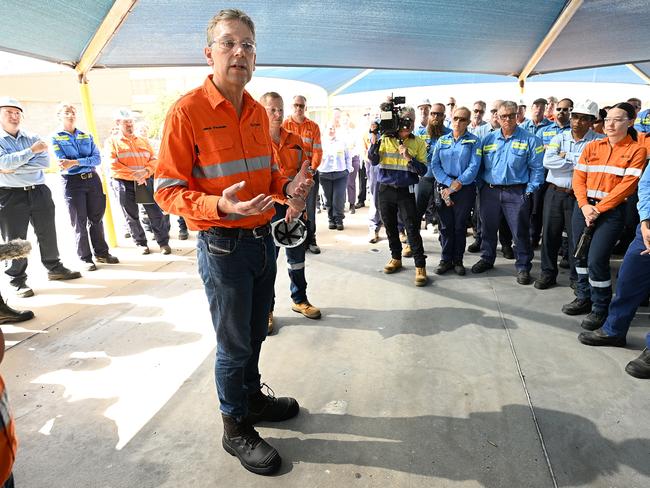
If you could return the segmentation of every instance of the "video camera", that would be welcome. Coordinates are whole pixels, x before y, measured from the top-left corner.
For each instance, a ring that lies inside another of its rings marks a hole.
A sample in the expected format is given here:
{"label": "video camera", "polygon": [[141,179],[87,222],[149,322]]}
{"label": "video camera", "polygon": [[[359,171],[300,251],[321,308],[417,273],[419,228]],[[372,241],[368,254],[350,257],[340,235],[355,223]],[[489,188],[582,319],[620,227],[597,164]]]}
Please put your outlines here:
{"label": "video camera", "polygon": [[402,129],[411,129],[413,121],[410,117],[400,117],[400,110],[406,101],[405,97],[392,97],[391,95],[390,101],[380,104],[380,116],[378,132],[382,135],[388,137],[393,137],[398,138],[398,132]]}

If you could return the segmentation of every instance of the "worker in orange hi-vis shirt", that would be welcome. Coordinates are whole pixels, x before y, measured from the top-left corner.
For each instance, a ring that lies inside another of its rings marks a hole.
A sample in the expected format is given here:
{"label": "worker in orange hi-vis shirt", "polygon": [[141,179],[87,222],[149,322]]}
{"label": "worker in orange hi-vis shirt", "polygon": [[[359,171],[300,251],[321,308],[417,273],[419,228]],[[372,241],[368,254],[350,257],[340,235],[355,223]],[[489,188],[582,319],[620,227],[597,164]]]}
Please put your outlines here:
{"label": "worker in orange hi-vis shirt", "polygon": [[[607,137],[587,143],[573,172],[572,184],[576,200],[572,220],[573,241],[576,254],[577,287],[575,300],[563,306],[562,311],[569,315],[588,314],[582,322],[581,327],[587,330],[597,330],[605,323],[612,294],[610,263],[611,253],[625,223],[626,199],[635,193],[646,162],[647,149],[638,142],[637,132],[633,127],[635,114],[633,106],[623,101],[608,110],[604,128]],[[590,245],[578,245],[581,239],[585,242],[584,232],[588,241],[591,235]]]}
{"label": "worker in orange hi-vis shirt", "polygon": [[[267,92],[260,98],[260,102],[266,110],[269,122],[270,134],[275,159],[278,163],[280,171],[286,177],[293,179],[300,167],[306,155],[302,147],[302,140],[298,135],[283,128],[282,125],[284,106],[282,97],[277,92]],[[293,301],[292,310],[311,319],[321,319],[321,313],[319,309],[311,304],[307,298],[307,284],[305,276],[305,248],[302,244],[297,246],[286,248],[287,263],[290,282],[291,297]],[[275,208],[276,212],[273,221],[284,219],[287,214],[291,215],[291,220],[301,216],[286,204],[286,199],[276,199]],[[273,307],[268,322],[269,335],[273,330]],[[276,257],[280,248],[276,246]]]}
{"label": "worker in orange hi-vis shirt", "polygon": [[[153,149],[147,139],[134,135],[134,114],[127,109],[119,109],[115,116],[115,121],[119,131],[105,142],[105,149],[110,166],[112,187],[118,196],[121,207],[132,237],[142,253],[146,255],[150,253],[145,232],[140,222],[138,204],[136,200],[136,186],[143,188],[147,185],[152,185],[152,178],[156,164],[156,160]],[[169,245],[169,236],[170,224],[168,215],[164,215],[157,204],[152,202],[144,205],[145,210],[150,219],[151,227],[162,254],[171,254],[171,249]]]}
{"label": "worker in orange hi-vis shirt", "polygon": [[171,214],[183,216],[191,230],[198,230],[197,247],[198,266],[208,300],[217,340],[215,375],[224,429],[221,446],[251,472],[266,475],[276,472],[282,463],[278,452],[259,436],[253,425],[258,422],[284,421],[298,414],[299,406],[295,399],[264,394],[258,366],[261,346],[267,334],[267,323],[273,297],[276,272],[275,245],[268,225],[275,213],[273,197],[285,197],[293,212],[303,212],[305,199],[313,183],[308,173],[309,164],[305,163],[292,181],[282,175],[274,159],[265,109],[244,90],[255,68],[256,51],[254,22],[244,12],[234,9],[223,9],[209,21],[204,56],[212,71],[201,86],[182,96],[171,108],[166,119],[155,177],[155,198],[162,208]]}
{"label": "worker in orange hi-vis shirt", "polygon": [[[17,446],[17,440],[14,421],[11,414],[9,406],[8,397],[2,376],[0,376],[0,486],[3,488],[14,488],[12,469],[16,456]],[[4,336],[0,328],[0,364],[4,356],[5,346]]]}
{"label": "worker in orange hi-vis shirt", "polygon": [[[301,95],[296,95],[293,99],[293,114],[285,120],[282,125],[283,128],[300,136],[302,140],[302,146],[305,152],[306,156],[311,162],[311,166],[313,170],[317,170],[321,163],[323,153],[322,150],[320,129],[317,123],[305,116],[307,99]],[[308,234],[306,242],[308,248],[312,253],[317,254],[321,252],[316,240],[316,203],[318,198],[319,178],[317,172],[314,176],[314,185],[307,199],[307,224]]]}

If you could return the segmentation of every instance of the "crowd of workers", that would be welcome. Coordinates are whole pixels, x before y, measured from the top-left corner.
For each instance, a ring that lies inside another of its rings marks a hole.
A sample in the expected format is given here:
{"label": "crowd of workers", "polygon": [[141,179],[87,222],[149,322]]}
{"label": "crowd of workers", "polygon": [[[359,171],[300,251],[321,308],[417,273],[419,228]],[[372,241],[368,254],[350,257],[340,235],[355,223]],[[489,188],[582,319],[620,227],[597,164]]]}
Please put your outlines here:
{"label": "crowd of workers", "polygon": [[[124,108],[115,116],[116,128],[104,145],[103,161],[110,169],[111,185],[125,217],[126,231],[144,255],[151,253],[141,221],[142,211],[162,253],[171,254],[169,214],[177,215],[184,239],[188,229],[197,231],[197,257],[217,339],[215,375],[224,428],[223,447],[252,472],[269,475],[280,466],[280,456],[252,427],[258,421],[282,421],[299,414],[297,400],[263,392],[258,364],[262,342],[273,329],[274,286],[279,248],[272,239],[270,222],[304,220],[306,232],[304,244],[286,248],[293,311],[315,320],[322,312],[308,301],[304,254],[321,252],[316,239],[316,213],[322,206],[327,213],[329,230],[343,231],[345,214],[368,205],[369,243],[377,243],[384,225],[391,256],[383,271],[389,275],[402,270],[404,258],[414,258],[416,287],[429,283],[421,227],[437,224],[442,252],[434,273],[465,275],[464,253],[481,253],[470,272],[480,275],[494,267],[499,242],[505,259],[514,259],[518,283],[544,290],[557,284],[558,266],[568,267],[575,298],[561,308],[566,315],[585,315],[579,340],[591,346],[623,346],[631,320],[650,292],[650,176],[646,169],[650,115],[635,98],[604,108],[589,100],[535,99],[528,113],[523,103],[494,100],[486,121],[487,104],[479,100],[470,107],[458,107],[452,97],[446,104],[420,100],[417,106],[397,105],[394,127],[388,129],[370,109],[355,127],[347,113],[336,108],[322,138],[318,124],[306,117],[307,99],[300,94],[292,98],[292,113],[285,119],[283,97],[270,91],[256,101],[244,90],[256,63],[254,22],[240,10],[223,10],[208,24],[205,58],[213,72],[202,85],[179,99],[168,112],[158,158],[148,138],[136,134],[133,114]],[[49,280],[72,280],[82,275],[63,266],[59,258],[52,198],[42,170],[49,167],[48,151],[56,156],[80,259],[86,272],[120,260],[109,253],[102,223],[106,202],[97,168],[103,158],[92,136],[76,127],[76,108],[64,102],[57,111],[61,127],[47,142],[21,129],[23,108],[19,100],[0,98],[0,229],[3,240],[25,239],[31,222]],[[13,259],[5,271],[18,297],[34,295],[27,282],[27,259]],[[650,333],[645,351],[625,368],[633,377],[650,378]],[[32,312],[15,310],[0,301],[0,324],[32,319]],[[613,301],[610,259],[616,247],[625,254]],[[530,274],[535,248],[541,253],[541,272],[535,281]],[[473,227],[474,241],[467,247],[467,228]]]}

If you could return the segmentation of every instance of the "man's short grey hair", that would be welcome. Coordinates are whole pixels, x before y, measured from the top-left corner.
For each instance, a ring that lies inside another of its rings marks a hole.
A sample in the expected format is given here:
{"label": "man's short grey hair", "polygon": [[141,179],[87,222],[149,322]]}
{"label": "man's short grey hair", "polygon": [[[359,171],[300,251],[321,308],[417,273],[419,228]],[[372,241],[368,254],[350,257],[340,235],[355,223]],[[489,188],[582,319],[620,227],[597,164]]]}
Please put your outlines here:
{"label": "man's short grey hair", "polygon": [[508,100],[503,102],[499,108],[499,109],[504,108],[507,110],[514,110],[516,113],[518,109],[518,105],[517,103],[513,101]]}
{"label": "man's short grey hair", "polygon": [[475,101],[473,105],[479,104],[478,105],[485,111],[487,106],[485,101],[479,100],[477,101]]}
{"label": "man's short grey hair", "polygon": [[245,24],[249,29],[253,35],[253,40],[255,37],[255,28],[254,23],[250,17],[244,12],[238,9],[223,9],[214,16],[209,22],[206,33],[207,39],[207,45],[210,46],[214,40],[212,37],[212,32],[218,23],[231,20],[238,20]]}

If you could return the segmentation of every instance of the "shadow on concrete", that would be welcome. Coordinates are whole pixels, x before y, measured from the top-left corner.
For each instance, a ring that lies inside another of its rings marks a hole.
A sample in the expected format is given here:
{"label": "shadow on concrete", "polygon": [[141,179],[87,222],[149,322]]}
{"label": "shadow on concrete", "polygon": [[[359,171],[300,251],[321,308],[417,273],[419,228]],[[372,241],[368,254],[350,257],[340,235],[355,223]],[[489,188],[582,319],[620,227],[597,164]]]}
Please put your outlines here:
{"label": "shadow on concrete", "polygon": [[[372,467],[458,481],[474,480],[486,487],[536,487],[552,486],[552,481],[533,424],[529,408],[524,405],[505,405],[501,411],[470,413],[467,419],[432,415],[400,418],[372,417],[315,413],[302,410],[300,415],[281,427],[311,436],[319,435],[327,437],[309,439],[265,437],[280,452],[284,459],[283,473],[290,471],[296,463],[344,464]],[[618,443],[602,436],[594,423],[584,417],[555,410],[535,408],[559,486],[575,486],[588,484],[601,477],[614,474],[623,466],[628,466],[645,476],[650,475],[650,465],[647,461],[650,450],[650,439],[631,439]],[[342,435],[355,436],[349,440],[333,439]]]}
{"label": "shadow on concrete", "polygon": [[[55,408],[37,409],[29,414],[30,424],[44,424],[43,432],[30,429],[19,429],[20,445],[14,469],[16,485],[34,488],[109,486],[115,488],[131,488],[135,486],[146,488],[156,488],[168,479],[170,466],[141,457],[135,458],[127,451],[114,449],[118,439],[117,427],[112,420],[98,413],[104,412],[116,402],[116,398],[92,399],[71,402],[61,400]],[[18,420],[19,428],[24,421]],[[47,429],[45,423],[51,423]]]}
{"label": "shadow on concrete", "polygon": [[[467,325],[475,325],[491,329],[503,329],[502,317],[487,315],[481,310],[472,308],[452,307],[437,307],[422,309],[384,310],[373,310],[354,308],[329,308],[323,310],[323,318],[317,321],[309,320],[306,325],[304,317],[278,318],[278,329],[291,326],[314,326],[356,330],[376,331],[384,337],[388,338],[403,334],[408,334],[422,336],[430,336],[443,332],[451,332]],[[505,319],[509,328],[517,328],[516,324],[509,319]]]}

